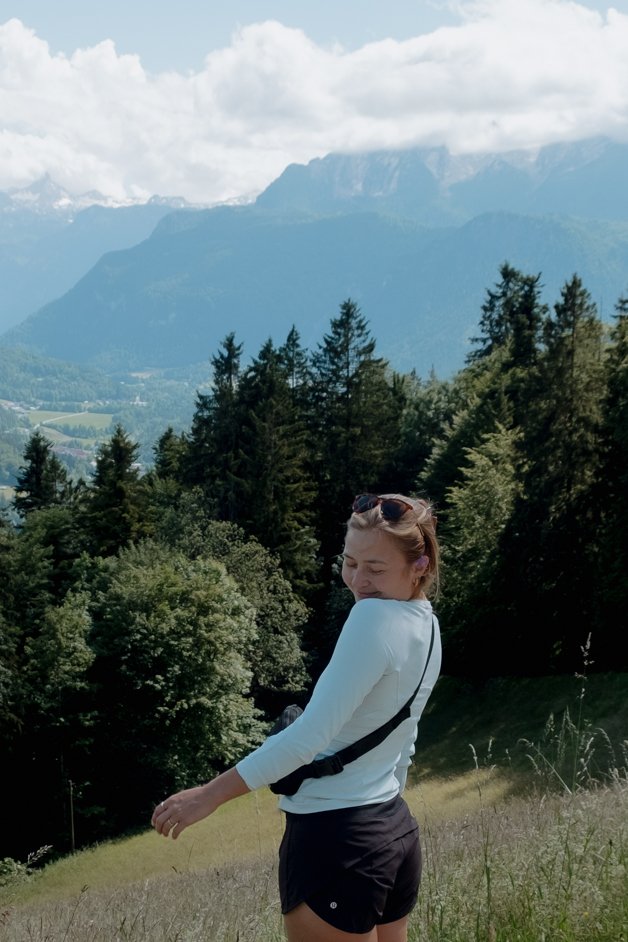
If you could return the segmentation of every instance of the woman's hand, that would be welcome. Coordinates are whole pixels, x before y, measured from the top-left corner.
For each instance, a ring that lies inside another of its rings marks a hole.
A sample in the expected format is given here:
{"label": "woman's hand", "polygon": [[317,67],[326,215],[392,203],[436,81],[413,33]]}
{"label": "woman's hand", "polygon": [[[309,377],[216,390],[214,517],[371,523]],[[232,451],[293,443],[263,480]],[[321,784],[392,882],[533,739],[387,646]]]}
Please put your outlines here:
{"label": "woman's hand", "polygon": [[157,806],[152,815],[151,823],[157,832],[165,836],[172,836],[175,840],[185,828],[203,819],[213,812],[217,806],[212,800],[211,787],[212,781],[207,784],[182,791],[171,796]]}
{"label": "woman's hand", "polygon": [[248,787],[234,767],[204,785],[187,789],[170,796],[155,807],[151,820],[151,824],[159,834],[176,839],[186,828],[210,815],[223,803],[249,791]]}

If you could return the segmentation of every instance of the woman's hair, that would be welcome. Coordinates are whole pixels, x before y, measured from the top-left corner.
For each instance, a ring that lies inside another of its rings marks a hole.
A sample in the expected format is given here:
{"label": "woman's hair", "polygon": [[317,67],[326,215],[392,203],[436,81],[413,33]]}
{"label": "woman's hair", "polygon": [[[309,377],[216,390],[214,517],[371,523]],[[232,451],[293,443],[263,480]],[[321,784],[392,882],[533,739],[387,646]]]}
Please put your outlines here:
{"label": "woman's hair", "polygon": [[392,537],[410,564],[419,561],[423,556],[427,556],[427,564],[419,576],[417,594],[422,591],[429,596],[438,594],[440,553],[436,532],[436,517],[429,501],[398,494],[380,494],[381,499],[395,499],[408,504],[412,507],[395,520],[387,519],[382,513],[379,505],[360,513],[353,512],[347,523],[347,529],[362,530],[374,529],[383,531]]}

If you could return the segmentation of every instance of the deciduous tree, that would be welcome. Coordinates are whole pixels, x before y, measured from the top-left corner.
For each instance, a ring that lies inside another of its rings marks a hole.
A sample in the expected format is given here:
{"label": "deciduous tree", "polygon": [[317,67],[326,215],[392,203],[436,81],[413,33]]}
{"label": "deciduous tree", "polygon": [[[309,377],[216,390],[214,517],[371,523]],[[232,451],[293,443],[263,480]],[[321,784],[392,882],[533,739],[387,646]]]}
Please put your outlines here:
{"label": "deciduous tree", "polygon": [[182,495],[178,507],[172,507],[164,514],[159,532],[160,539],[189,558],[213,559],[222,563],[242,594],[254,607],[256,631],[244,653],[253,673],[250,687],[256,703],[270,718],[286,705],[286,698],[302,694],[309,684],[308,666],[302,645],[304,629],[309,617],[309,610],[284,575],[277,556],[273,554],[256,539],[246,534],[242,528],[229,522],[212,520],[200,493],[187,492]]}
{"label": "deciduous tree", "polygon": [[244,652],[250,649],[256,634],[255,613],[221,563],[198,557],[193,559],[149,541],[122,550],[118,556],[99,560],[89,582],[90,642],[95,658],[90,675],[93,692],[93,736],[97,743],[92,762],[82,770],[84,811],[104,808],[98,829],[114,834],[143,822],[158,799],[173,789],[200,783],[232,763],[262,738],[263,730],[248,694],[252,673]]}

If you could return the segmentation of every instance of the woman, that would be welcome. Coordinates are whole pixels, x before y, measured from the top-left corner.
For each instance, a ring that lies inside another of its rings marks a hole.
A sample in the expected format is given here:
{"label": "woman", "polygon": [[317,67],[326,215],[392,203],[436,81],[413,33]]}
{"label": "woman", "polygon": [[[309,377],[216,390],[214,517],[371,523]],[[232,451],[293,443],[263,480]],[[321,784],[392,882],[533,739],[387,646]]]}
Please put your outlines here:
{"label": "woman", "polygon": [[160,835],[176,837],[187,827],[210,814],[223,803],[249,791],[272,783],[318,756],[332,754],[388,721],[411,696],[425,670],[410,716],[399,724],[378,746],[346,766],[339,774],[306,779],[294,795],[280,797],[279,806],[286,814],[286,826],[279,854],[280,893],[288,942],[339,942],[356,938],[368,942],[406,942],[408,917],[417,900],[421,869],[418,826],[401,795],[414,748],[418,720],[437,679],[441,661],[440,632],[428,596],[438,581],[439,552],[432,509],[426,501],[394,494],[357,496],[347,525],[341,578],[356,598],[325,671],[321,675],[305,709],[292,725],[272,736],[232,768],[206,784],[174,794],[156,807],[151,822]]}

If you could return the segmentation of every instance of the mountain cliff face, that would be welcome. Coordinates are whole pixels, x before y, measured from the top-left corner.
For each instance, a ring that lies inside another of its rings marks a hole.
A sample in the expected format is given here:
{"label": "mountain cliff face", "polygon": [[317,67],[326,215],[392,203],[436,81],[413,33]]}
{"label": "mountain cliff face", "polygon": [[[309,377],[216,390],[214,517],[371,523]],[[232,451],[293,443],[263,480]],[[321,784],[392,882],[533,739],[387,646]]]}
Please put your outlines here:
{"label": "mountain cliff face", "polygon": [[404,216],[429,225],[460,224],[481,213],[497,211],[542,214],[562,214],[612,220],[628,220],[628,146],[605,139],[593,139],[568,145],[553,145],[534,151],[515,151],[498,154],[454,155],[442,148],[346,155],[332,155],[312,161],[306,166],[292,165],[257,198],[257,205],[269,209],[297,209],[314,212],[375,210]]}
{"label": "mountain cliff face", "polygon": [[616,301],[628,288],[628,146],[597,140],[525,153],[458,157],[441,150],[336,155],[289,168],[251,205],[165,213],[150,235],[133,247],[105,254],[67,293],[43,307],[1,338],[4,344],[19,343],[44,354],[112,369],[128,367],[170,366],[207,361],[230,330],[245,344],[245,355],[254,356],[269,336],[279,345],[295,324],[305,346],[316,346],[347,296],[358,302],[382,353],[396,368],[446,376],[462,366],[470,337],[475,336],[482,300],[497,279],[500,263],[507,261],[527,273],[541,273],[545,301],[554,304],[562,286],[576,271],[609,321]]}

